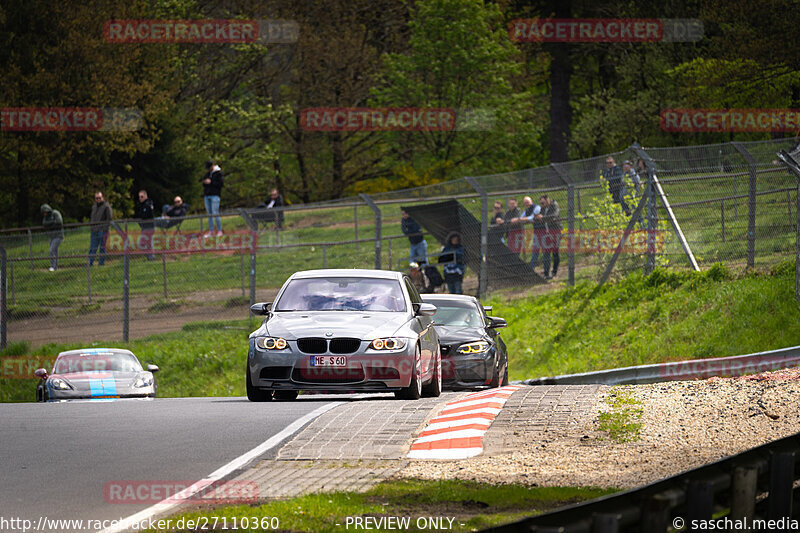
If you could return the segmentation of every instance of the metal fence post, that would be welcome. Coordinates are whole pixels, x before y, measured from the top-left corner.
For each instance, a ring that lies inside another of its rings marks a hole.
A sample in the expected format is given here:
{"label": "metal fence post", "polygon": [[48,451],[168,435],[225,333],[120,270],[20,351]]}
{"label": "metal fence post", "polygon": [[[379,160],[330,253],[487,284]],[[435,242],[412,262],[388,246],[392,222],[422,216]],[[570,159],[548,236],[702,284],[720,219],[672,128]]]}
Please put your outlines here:
{"label": "metal fence post", "polygon": [[355,250],[358,251],[359,247],[359,232],[358,209],[358,205],[354,205],[354,222],[355,244]]}
{"label": "metal fence post", "polygon": [[796,271],[796,283],[795,292],[796,300],[800,302],[800,164],[788,153],[784,149],[778,152],[778,157],[797,178],[797,189],[795,214],[797,218],[795,230],[796,230],[796,249],[795,253]]}
{"label": "metal fence post", "polygon": [[7,345],[7,319],[8,315],[7,310],[7,254],[4,247],[0,245],[0,350],[5,349]]}
{"label": "metal fence post", "polygon": [[165,253],[163,251],[161,255],[162,259],[162,267],[163,289],[163,296],[165,300],[168,298],[167,287],[167,277]]}
{"label": "metal fence post", "polygon": [[553,172],[563,184],[567,186],[568,204],[568,270],[568,279],[569,285],[574,286],[575,282],[574,272],[575,268],[575,258],[574,254],[575,242],[574,235],[575,207],[574,194],[575,192],[574,185],[569,179],[567,175],[555,164],[551,163],[550,166]]}
{"label": "metal fence post", "polygon": [[756,162],[752,155],[739,142],[732,142],[731,145],[737,150],[747,163],[749,168],[748,207],[748,232],[747,239],[748,243],[747,258],[747,265],[750,269],[754,267],[755,243],[756,207],[756,189],[757,185]]}
{"label": "metal fence post", "polygon": [[488,196],[486,192],[477,182],[473,177],[465,177],[465,179],[481,197],[481,219],[480,242],[480,252],[481,256],[479,276],[478,297],[479,298],[486,294],[488,282],[488,265],[487,261],[488,251]]}
{"label": "metal fence post", "polygon": [[757,466],[738,466],[733,470],[732,483],[732,492],[729,518],[734,521],[753,518],[755,511],[755,501],[757,494],[757,490],[758,470]]}
{"label": "metal fence post", "polygon": [[375,269],[380,270],[381,268],[381,249],[382,227],[382,214],[380,209],[371,198],[371,197],[366,194],[362,193],[359,195],[366,204],[371,208],[375,215]]}
{"label": "metal fence post", "polygon": [[89,265],[88,260],[86,264],[87,270],[87,290],[88,302],[90,305],[92,301],[91,280],[91,265]]}
{"label": "metal fence post", "polygon": [[123,265],[123,342],[128,342],[129,338],[129,287],[130,277],[129,273],[130,267],[130,256],[128,252],[127,239],[124,250]]}
{"label": "metal fence post", "polygon": [[567,189],[568,197],[568,281],[570,286],[575,286],[575,188],[573,184],[570,184]]}
{"label": "metal fence post", "polygon": [[29,247],[29,257],[31,258],[30,263],[30,267],[32,271],[34,269],[33,250],[33,244],[32,233],[30,228],[27,228],[28,241]]}

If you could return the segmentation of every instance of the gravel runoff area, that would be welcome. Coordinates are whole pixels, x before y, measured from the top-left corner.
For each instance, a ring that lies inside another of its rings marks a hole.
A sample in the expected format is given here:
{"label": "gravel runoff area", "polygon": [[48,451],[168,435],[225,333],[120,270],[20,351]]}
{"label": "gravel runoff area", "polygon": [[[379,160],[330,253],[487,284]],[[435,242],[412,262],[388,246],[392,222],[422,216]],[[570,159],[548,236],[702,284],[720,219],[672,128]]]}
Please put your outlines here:
{"label": "gravel runoff area", "polygon": [[[504,432],[483,455],[468,460],[450,461],[413,461],[399,473],[400,477],[432,479],[461,479],[495,483],[518,483],[535,486],[573,486],[630,488],[644,485],[703,465],[800,431],[800,411],[796,405],[800,387],[800,368],[748,376],[625,386],[600,386],[593,405],[583,416],[574,417],[566,424],[544,427],[527,424],[513,424],[497,430]],[[615,442],[599,428],[599,412],[611,410],[610,401],[621,394],[632,399],[642,410],[640,436],[631,442]]]}

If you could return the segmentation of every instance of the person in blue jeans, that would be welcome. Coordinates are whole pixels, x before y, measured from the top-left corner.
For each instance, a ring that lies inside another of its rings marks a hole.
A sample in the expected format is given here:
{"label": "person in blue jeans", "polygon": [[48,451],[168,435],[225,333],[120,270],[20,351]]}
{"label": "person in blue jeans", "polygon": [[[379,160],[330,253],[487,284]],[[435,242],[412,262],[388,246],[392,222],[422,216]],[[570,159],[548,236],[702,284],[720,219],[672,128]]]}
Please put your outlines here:
{"label": "person in blue jeans", "polygon": [[98,191],[94,195],[95,201],[91,210],[90,220],[92,224],[90,238],[89,265],[92,266],[95,258],[96,253],[98,257],[98,263],[100,266],[104,265],[106,249],[106,244],[108,236],[110,223],[113,217],[111,205],[105,200],[102,192]]}
{"label": "person in blue jeans", "polygon": [[[222,171],[219,166],[209,159],[205,164],[207,172],[201,180],[203,184],[203,193],[206,210],[209,215],[208,222],[208,231],[205,236],[211,236],[215,234],[220,237],[223,234],[221,228],[221,219],[219,215],[221,188],[222,189],[224,184]],[[216,232],[213,231],[216,226]]]}
{"label": "person in blue jeans", "polygon": [[444,263],[443,271],[444,273],[444,279],[448,287],[449,294],[462,294],[462,284],[465,268],[464,248],[460,241],[460,235],[457,233],[451,233],[446,240],[446,244],[442,249],[439,258],[439,263]]}
{"label": "person in blue jeans", "polygon": [[404,235],[408,236],[410,245],[409,263],[415,262],[421,265],[427,264],[427,243],[423,235],[421,226],[404,210],[402,212],[401,229]]}

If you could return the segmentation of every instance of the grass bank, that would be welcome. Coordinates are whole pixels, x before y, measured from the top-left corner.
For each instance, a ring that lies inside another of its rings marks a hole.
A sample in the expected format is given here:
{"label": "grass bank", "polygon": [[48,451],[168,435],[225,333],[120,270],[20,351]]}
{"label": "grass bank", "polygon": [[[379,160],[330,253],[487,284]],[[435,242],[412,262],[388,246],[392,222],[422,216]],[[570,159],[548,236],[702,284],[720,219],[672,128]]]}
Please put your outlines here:
{"label": "grass bank", "polygon": [[[493,314],[506,318],[510,326],[501,333],[509,348],[511,380],[695,358],[737,355],[800,344],[800,305],[794,300],[794,263],[784,262],[767,271],[733,271],[718,265],[702,273],[657,270],[649,276],[635,274],[596,290],[588,284],[562,288],[540,295],[524,297],[512,294],[497,293],[486,301],[494,306]],[[160,397],[197,396],[244,396],[244,368],[247,352],[247,336],[259,323],[254,320],[189,323],[180,331],[152,336],[127,343],[94,343],[98,346],[127,347],[137,354],[143,364],[156,363],[163,370],[157,375]],[[0,401],[33,401],[36,379],[0,379]],[[49,344],[33,352],[25,343],[14,343],[0,357],[1,366],[9,356],[56,355],[59,351],[82,347],[78,344]]]}
{"label": "grass bank", "polygon": [[506,318],[510,326],[502,333],[508,346],[512,380],[661,362],[745,354],[800,344],[800,306],[794,296],[794,262],[783,262],[766,271],[733,271],[720,264],[700,273],[657,270],[647,277],[636,272],[616,283],[606,285],[598,289],[587,283],[539,295],[519,298],[509,294],[496,294],[487,301],[495,306],[493,314]]}

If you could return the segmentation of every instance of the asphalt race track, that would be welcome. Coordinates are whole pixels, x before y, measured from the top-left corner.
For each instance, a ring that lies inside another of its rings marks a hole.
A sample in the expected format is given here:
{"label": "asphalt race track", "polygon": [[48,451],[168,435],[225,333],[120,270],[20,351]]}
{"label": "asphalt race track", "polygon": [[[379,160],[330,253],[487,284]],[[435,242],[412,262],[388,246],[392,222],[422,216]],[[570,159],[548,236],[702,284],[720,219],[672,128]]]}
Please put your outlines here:
{"label": "asphalt race track", "polygon": [[[296,420],[334,401],[348,401],[347,397],[315,396],[288,402],[252,403],[245,398],[196,398],[70,402],[41,404],[5,404],[0,409],[0,454],[3,470],[0,486],[0,515],[4,518],[28,518],[36,524],[40,517],[71,519],[114,520],[127,517],[152,505],[151,501],[133,504],[107,503],[104,491],[106,483],[121,481],[195,481],[206,477],[212,472],[273,437]],[[276,447],[265,453],[265,458],[277,451]]]}

